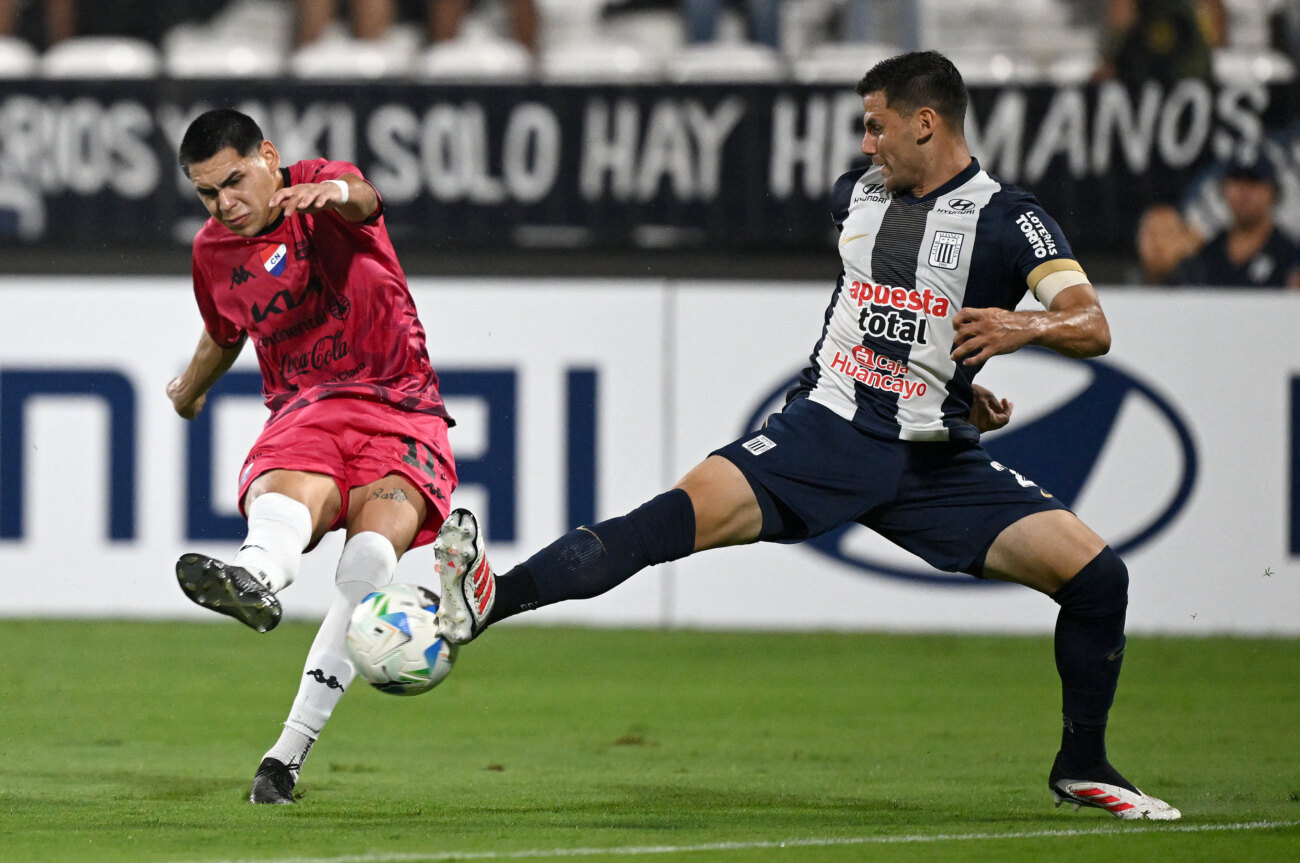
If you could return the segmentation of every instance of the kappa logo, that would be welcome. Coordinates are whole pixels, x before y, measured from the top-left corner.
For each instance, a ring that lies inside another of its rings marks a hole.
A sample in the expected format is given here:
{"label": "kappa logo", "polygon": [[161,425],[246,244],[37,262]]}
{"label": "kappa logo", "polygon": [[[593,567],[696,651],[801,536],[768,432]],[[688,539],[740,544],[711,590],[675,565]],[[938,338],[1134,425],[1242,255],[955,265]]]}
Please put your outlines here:
{"label": "kappa logo", "polygon": [[241,265],[232,269],[231,279],[229,289],[232,289],[243,284],[253,278],[253,274]]}
{"label": "kappa logo", "polygon": [[325,686],[330,689],[337,689],[344,692],[345,686],[333,675],[326,675],[322,669],[318,668],[305,672],[304,676],[313,678],[317,682]]}
{"label": "kappa logo", "polygon": [[[1047,411],[1028,418],[1016,417],[1006,429],[984,437],[983,446],[1000,466],[1014,465],[1016,481],[1045,488],[1066,506],[1077,511],[1086,522],[1095,518],[1116,552],[1123,554],[1141,547],[1159,536],[1188,504],[1198,475],[1198,453],[1186,418],[1152,386],[1129,370],[1107,360],[1069,360],[1042,348],[1028,348],[1000,360],[1033,367],[1048,364],[1055,368],[1030,374],[1029,378],[1054,380],[1075,377],[1084,382]],[[803,546],[868,574],[974,589],[995,589],[1003,583],[937,572],[852,523],[805,542]],[[1148,447],[1170,454],[1160,465],[1144,464],[1143,486],[1150,490],[1135,502],[1131,484],[1113,484],[1114,472],[1142,458]],[[798,375],[782,383],[744,422],[744,430],[753,429],[785,403],[785,393],[798,382]],[[1098,474],[1110,476],[1112,481],[1089,483]]]}

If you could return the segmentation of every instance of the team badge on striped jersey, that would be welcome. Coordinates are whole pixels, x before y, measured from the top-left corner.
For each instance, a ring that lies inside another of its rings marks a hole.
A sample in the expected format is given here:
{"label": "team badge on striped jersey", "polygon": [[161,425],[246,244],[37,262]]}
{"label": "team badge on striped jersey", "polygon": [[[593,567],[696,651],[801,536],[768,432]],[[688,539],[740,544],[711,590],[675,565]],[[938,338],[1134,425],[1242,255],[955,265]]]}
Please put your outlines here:
{"label": "team badge on striped jersey", "polygon": [[962,233],[943,231],[936,231],[934,237],[929,256],[929,264],[934,267],[952,270],[957,269],[964,238]]}

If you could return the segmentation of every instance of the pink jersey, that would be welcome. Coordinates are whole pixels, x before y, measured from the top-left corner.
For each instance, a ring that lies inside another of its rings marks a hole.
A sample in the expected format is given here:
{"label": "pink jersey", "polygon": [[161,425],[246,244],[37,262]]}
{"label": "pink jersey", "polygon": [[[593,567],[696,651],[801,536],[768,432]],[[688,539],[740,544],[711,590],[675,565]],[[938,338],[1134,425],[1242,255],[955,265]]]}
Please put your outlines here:
{"label": "pink jersey", "polygon": [[[330,211],[281,219],[256,237],[241,237],[210,218],[193,242],[193,279],[196,298],[209,335],[222,347],[232,347],[246,333],[254,345],[262,372],[264,396],[273,422],[278,416],[323,398],[352,397],[382,402],[402,409],[447,417],[425,346],[425,332],[384,224],[381,205],[374,217],[357,225]],[[361,172],[351,164],[320,159],[296,163],[283,171],[286,185],[323,181]]]}

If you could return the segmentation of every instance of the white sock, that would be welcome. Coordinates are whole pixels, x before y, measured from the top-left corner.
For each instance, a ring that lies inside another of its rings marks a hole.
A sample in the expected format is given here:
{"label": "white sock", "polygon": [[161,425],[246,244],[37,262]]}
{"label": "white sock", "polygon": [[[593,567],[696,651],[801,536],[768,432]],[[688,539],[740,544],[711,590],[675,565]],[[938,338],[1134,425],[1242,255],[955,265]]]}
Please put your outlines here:
{"label": "white sock", "polygon": [[305,505],[285,495],[277,493],[265,493],[256,498],[248,508],[248,534],[233,563],[259,575],[273,592],[278,592],[291,583],[297,576],[302,553],[311,540],[312,522],[310,512]]}
{"label": "white sock", "polygon": [[376,532],[362,532],[346,542],[336,570],[336,590],[332,604],[309,651],[299,689],[279,740],[264,756],[278,759],[296,773],[356,674],[347,656],[345,638],[352,611],[365,595],[390,582],[398,561],[392,543]]}

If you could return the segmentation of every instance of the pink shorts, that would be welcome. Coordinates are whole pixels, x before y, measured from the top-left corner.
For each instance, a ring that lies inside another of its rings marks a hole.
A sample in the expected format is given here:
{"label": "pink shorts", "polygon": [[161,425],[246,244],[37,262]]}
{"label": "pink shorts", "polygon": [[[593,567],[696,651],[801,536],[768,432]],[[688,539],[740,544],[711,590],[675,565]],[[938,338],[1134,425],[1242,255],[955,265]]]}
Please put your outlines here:
{"label": "pink shorts", "polygon": [[266,426],[254,444],[240,473],[239,504],[242,514],[247,487],[261,474],[278,469],[314,472],[332,477],[337,485],[344,503],[330,531],[347,524],[349,491],[391,475],[400,475],[420,490],[428,505],[426,519],[412,543],[412,548],[431,543],[450,509],[449,499],[458,482],[444,418],[435,415],[409,412],[381,403],[352,398],[323,399],[290,412]]}

